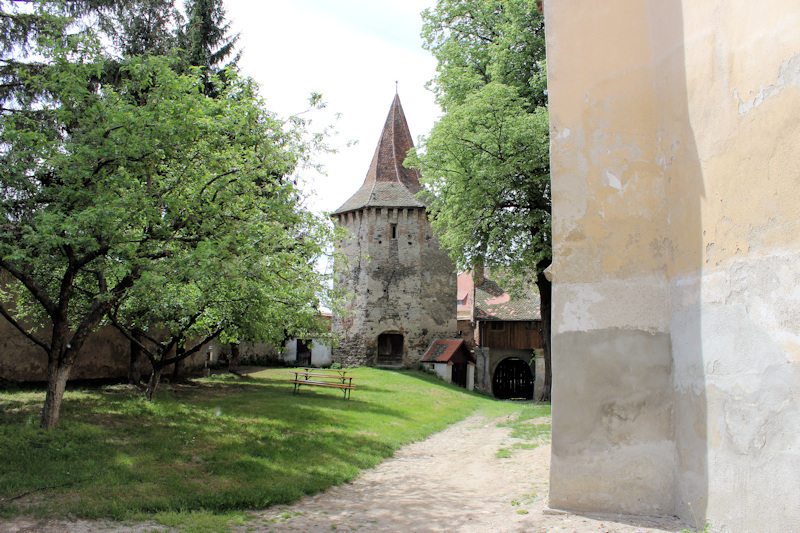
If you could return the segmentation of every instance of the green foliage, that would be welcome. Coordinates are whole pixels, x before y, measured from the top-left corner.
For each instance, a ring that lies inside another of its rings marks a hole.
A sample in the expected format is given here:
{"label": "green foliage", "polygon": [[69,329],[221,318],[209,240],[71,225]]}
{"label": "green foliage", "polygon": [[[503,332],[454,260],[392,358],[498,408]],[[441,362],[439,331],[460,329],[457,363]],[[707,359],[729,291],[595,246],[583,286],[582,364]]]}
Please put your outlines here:
{"label": "green foliage", "polygon": [[445,114],[404,164],[420,170],[437,236],[459,269],[468,270],[479,264],[492,268],[495,273],[502,273],[504,284],[514,283],[519,286],[537,284],[540,293],[546,380],[539,400],[549,400],[550,378],[550,311],[551,287],[543,272],[551,264],[551,199],[549,153],[549,117],[547,107],[544,22],[534,0],[439,0],[435,8],[423,11],[425,47],[437,58],[437,77],[430,83]]}
{"label": "green foliage", "polygon": [[549,261],[551,256],[548,152],[549,146],[548,128],[549,120],[547,110],[541,107],[532,113],[525,112],[525,103],[513,87],[494,82],[470,93],[462,104],[455,106],[435,125],[430,137],[422,143],[425,153],[411,159],[411,164],[420,168],[424,184],[434,195],[431,207],[434,229],[460,269],[469,270],[478,262],[493,266],[507,266],[517,275],[527,273],[538,264]]}
{"label": "green foliage", "polygon": [[[146,50],[151,53],[117,59],[102,47],[106,40],[85,27],[72,35],[71,13],[132,15],[109,9],[104,0],[85,3],[37,1],[34,23],[24,17],[5,27],[8,56],[34,57],[30,63],[20,63],[8,78],[17,89],[7,94],[0,118],[0,269],[5,274],[0,313],[48,354],[48,395],[42,420],[50,428],[56,423],[60,398],[70,369],[86,337],[111,310],[122,330],[166,327],[172,334],[165,347],[185,346],[183,339],[193,335],[202,338],[222,332],[225,340],[237,338],[275,341],[288,332],[316,332],[316,306],[326,298],[324,281],[312,266],[332,240],[327,221],[306,212],[291,174],[307,160],[318,139],[307,141],[303,121],[282,121],[264,109],[255,82],[228,70],[224,81],[203,67],[186,68],[185,60],[175,55],[157,55],[171,46],[165,34],[152,34],[147,23],[120,45],[124,51]],[[155,26],[168,12],[168,3],[151,3]],[[51,338],[38,337],[35,324],[52,323]],[[121,9],[141,4],[132,1],[108,4]]]}
{"label": "green foliage", "polygon": [[434,9],[426,9],[422,14],[425,21],[422,35],[425,41],[424,47],[433,53],[438,62],[436,78],[431,84],[443,109],[447,112],[464,102],[470,93],[495,81],[514,88],[519,97],[526,101],[526,110],[531,113],[538,107],[546,106],[546,76],[544,68],[545,48],[544,19],[537,9],[536,0],[440,0]]}
{"label": "green foliage", "polygon": [[173,51],[178,44],[177,39],[177,31],[180,18],[179,13],[175,10],[172,0],[129,0],[115,2],[108,22],[101,27],[115,46],[121,56],[126,57],[140,55],[166,55]]}
{"label": "green foliage", "polygon": [[227,79],[227,70],[234,70],[240,57],[240,53],[235,54],[227,64],[222,65],[234,52],[239,36],[227,37],[231,24],[225,22],[225,11],[222,0],[186,0],[185,7],[188,19],[183,25],[178,37],[184,55],[189,65],[200,67],[205,81],[205,93],[216,97],[217,90],[210,81],[212,76],[218,76]]}
{"label": "green foliage", "polygon": [[172,525],[185,518],[199,529],[214,530],[213,522],[221,516],[237,518],[233,511],[293,502],[305,494],[313,494],[349,480],[389,456],[401,445],[421,439],[477,410],[506,415],[518,411],[521,405],[482,397],[420,373],[359,368],[352,371],[359,385],[349,401],[342,400],[338,390],[306,389],[294,397],[286,370],[274,369],[239,377],[230,375],[216,376],[160,392],[158,403],[143,402],[135,388],[122,385],[67,392],[60,431],[42,431],[31,420],[43,394],[19,391],[0,392],[0,445],[5,463],[0,473],[0,498],[9,498],[40,487],[52,487],[19,500],[0,502],[0,513],[6,516],[29,512],[61,517],[70,513],[81,517],[146,518],[143,513]]}
{"label": "green foliage", "polygon": [[434,229],[460,269],[470,269],[477,263],[504,268],[510,274],[521,279],[546,267],[551,259],[549,161],[549,120],[547,108],[543,18],[536,8],[536,2],[528,0],[474,0],[468,1],[440,0],[435,9],[423,12],[426,46],[438,60],[438,74],[432,84],[445,114],[406,164],[420,169],[426,189],[432,193],[431,210],[434,216]]}
{"label": "green foliage", "polygon": [[499,424],[499,427],[508,427],[512,429],[510,437],[522,441],[514,443],[510,448],[500,448],[496,454],[497,458],[508,458],[512,456],[515,450],[524,449],[532,449],[550,441],[551,425],[547,423],[539,423],[538,419],[551,417],[550,404],[528,404],[523,406],[517,417],[504,424]]}

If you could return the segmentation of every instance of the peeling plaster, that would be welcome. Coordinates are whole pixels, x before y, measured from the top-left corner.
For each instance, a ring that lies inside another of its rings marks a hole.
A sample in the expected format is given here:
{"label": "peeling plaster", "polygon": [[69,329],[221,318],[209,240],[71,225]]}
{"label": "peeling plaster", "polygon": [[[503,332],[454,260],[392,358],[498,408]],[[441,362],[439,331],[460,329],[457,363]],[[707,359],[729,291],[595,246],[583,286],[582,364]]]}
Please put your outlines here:
{"label": "peeling plaster", "polygon": [[752,110],[768,100],[779,94],[782,89],[793,87],[800,88],[800,53],[790,59],[783,62],[778,72],[776,83],[767,87],[761,86],[759,91],[753,99],[745,101],[741,97],[737,89],[733,88],[733,97],[739,101],[738,106],[738,112],[740,116],[744,116]]}

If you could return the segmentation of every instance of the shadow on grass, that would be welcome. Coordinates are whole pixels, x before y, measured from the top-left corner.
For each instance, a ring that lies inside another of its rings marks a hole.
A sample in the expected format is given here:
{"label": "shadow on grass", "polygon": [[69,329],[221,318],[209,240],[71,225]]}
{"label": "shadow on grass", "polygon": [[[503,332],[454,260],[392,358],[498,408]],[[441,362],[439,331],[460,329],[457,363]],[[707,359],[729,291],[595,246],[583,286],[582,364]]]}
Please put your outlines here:
{"label": "shadow on grass", "polygon": [[350,400],[343,400],[338,390],[306,388],[294,396],[285,371],[273,370],[251,373],[242,377],[226,375],[163,388],[154,402],[145,402],[137,389],[122,385],[71,391],[65,397],[59,429],[47,432],[37,427],[43,393],[0,393],[0,448],[5,463],[0,474],[0,498],[7,499],[27,491],[48,487],[32,496],[0,503],[0,514],[7,516],[31,510],[57,516],[71,513],[79,516],[125,518],[136,514],[203,509],[215,512],[263,507],[292,501],[354,478],[360,470],[374,466],[403,444],[423,438],[474,411],[478,398],[435,379],[403,372],[357,369],[352,372],[359,384]]}

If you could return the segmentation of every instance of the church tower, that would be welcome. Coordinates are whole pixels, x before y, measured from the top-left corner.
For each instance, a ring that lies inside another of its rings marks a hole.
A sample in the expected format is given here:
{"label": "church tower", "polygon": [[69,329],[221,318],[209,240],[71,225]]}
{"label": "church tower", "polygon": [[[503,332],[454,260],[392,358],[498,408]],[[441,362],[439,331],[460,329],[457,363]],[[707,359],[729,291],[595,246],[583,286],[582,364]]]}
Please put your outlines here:
{"label": "church tower", "polygon": [[453,338],[456,333],[456,276],[453,264],[434,236],[427,215],[425,202],[415,195],[421,190],[418,171],[403,167],[402,163],[413,143],[399,98],[396,94],[364,182],[357,192],[331,215],[336,223],[348,231],[340,245],[341,259],[336,264],[336,283],[349,294],[345,316],[333,316],[332,330],[339,338],[339,347],[333,350],[333,360],[346,365],[367,365],[396,366],[416,364],[436,338]]}

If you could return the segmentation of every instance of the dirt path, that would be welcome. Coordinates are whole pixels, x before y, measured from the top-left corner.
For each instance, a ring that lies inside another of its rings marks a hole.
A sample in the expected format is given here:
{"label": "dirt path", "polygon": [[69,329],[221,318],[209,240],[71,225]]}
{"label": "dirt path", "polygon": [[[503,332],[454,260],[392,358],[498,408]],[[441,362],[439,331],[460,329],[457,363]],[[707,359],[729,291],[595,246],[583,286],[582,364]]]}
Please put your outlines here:
{"label": "dirt path", "polygon": [[323,531],[446,532],[616,532],[620,533],[678,531],[685,526],[675,520],[654,520],[615,516],[582,516],[553,511],[547,509],[550,445],[544,445],[532,450],[515,450],[510,458],[497,458],[495,454],[501,448],[508,448],[517,441],[509,437],[510,429],[497,427],[499,421],[473,416],[425,440],[404,447],[393,458],[366,472],[354,482],[302,500],[295,505],[277,508],[255,514],[249,526],[262,531],[283,532],[288,531],[319,532]]}
{"label": "dirt path", "polygon": [[[426,440],[403,447],[393,458],[366,472],[354,482],[302,500],[295,504],[253,513],[247,525],[233,531],[296,532],[348,531],[381,532],[451,532],[482,533],[607,532],[630,533],[675,532],[687,527],[676,520],[635,518],[618,515],[580,515],[552,511],[547,508],[550,445],[543,445],[531,450],[515,449],[510,458],[496,458],[497,450],[514,445],[509,429],[497,427],[498,421],[473,415]],[[15,533],[28,532],[154,531],[154,524],[123,525],[106,522],[57,522],[5,523],[0,520],[0,530]]]}

